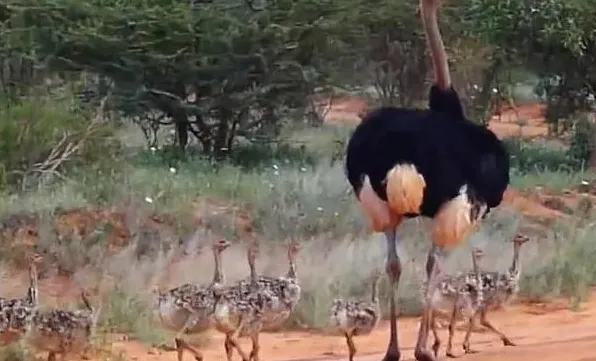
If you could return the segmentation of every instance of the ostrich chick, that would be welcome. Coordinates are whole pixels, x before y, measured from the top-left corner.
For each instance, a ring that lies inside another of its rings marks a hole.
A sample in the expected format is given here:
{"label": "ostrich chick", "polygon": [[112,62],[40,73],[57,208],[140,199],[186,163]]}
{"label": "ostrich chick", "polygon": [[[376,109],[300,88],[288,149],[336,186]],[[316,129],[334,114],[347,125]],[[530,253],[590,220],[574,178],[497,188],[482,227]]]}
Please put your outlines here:
{"label": "ostrich chick", "polygon": [[371,297],[369,301],[361,300],[355,300],[335,299],[332,304],[330,311],[331,314],[329,323],[331,328],[344,335],[346,340],[349,352],[349,361],[353,361],[356,352],[356,348],[353,339],[354,336],[365,335],[369,334],[377,325],[381,316],[378,294],[378,282],[381,274],[379,270],[375,270],[371,275]]}

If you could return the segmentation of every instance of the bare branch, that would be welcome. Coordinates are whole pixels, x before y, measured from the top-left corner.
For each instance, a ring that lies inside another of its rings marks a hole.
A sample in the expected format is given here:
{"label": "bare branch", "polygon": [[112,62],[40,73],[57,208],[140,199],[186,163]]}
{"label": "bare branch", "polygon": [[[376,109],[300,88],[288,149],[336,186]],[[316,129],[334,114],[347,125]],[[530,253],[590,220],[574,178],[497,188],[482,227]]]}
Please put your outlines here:
{"label": "bare branch", "polygon": [[29,169],[24,172],[25,176],[34,174],[38,176],[51,174],[63,177],[57,169],[66,162],[83,147],[88,138],[95,132],[98,130],[98,127],[102,121],[96,119],[90,123],[82,133],[74,141],[66,131],[56,145],[52,148],[45,160],[33,164]]}

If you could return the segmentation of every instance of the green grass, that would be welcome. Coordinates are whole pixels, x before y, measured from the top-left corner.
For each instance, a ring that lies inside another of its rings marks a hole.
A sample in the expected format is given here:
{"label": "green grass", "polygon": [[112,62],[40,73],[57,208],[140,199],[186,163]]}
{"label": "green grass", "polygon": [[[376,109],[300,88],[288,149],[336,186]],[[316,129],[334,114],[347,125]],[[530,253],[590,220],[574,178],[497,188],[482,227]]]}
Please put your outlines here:
{"label": "green grass", "polygon": [[596,246],[593,241],[596,236],[596,223],[591,222],[583,225],[573,222],[572,224],[560,225],[552,232],[546,240],[542,240],[536,247],[535,252],[531,257],[532,267],[526,270],[522,285],[522,291],[527,297],[542,299],[562,295],[569,296],[573,302],[581,301],[585,298],[596,281],[596,266],[593,261],[596,254]]}
{"label": "green grass", "polygon": [[163,330],[153,325],[149,307],[138,295],[124,289],[118,287],[109,293],[106,299],[106,303],[103,308],[103,316],[99,325],[100,329],[106,332],[124,333],[132,336],[139,340],[155,345],[161,344],[167,341],[167,333]]}
{"label": "green grass", "polygon": [[571,173],[560,171],[544,171],[542,172],[533,172],[518,174],[513,174],[511,181],[512,186],[519,189],[532,190],[541,187],[553,191],[559,191],[573,189],[580,185],[583,181],[592,182],[596,180],[596,173],[589,171],[580,171]]}
{"label": "green grass", "polygon": [[0,350],[0,361],[23,361],[30,360],[32,355],[30,354],[29,350],[21,345],[17,344],[12,344]]}

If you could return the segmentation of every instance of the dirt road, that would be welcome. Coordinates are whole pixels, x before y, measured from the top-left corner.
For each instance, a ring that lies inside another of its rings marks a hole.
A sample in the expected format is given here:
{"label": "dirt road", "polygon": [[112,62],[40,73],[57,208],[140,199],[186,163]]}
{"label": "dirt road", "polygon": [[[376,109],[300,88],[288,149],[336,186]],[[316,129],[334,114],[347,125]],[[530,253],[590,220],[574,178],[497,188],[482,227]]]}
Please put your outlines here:
{"label": "dirt road", "polygon": [[[489,316],[495,326],[507,334],[519,346],[511,347],[504,347],[498,338],[488,333],[474,333],[472,337],[472,347],[480,352],[461,358],[468,361],[523,361],[531,360],[552,361],[596,361],[596,296],[575,311],[569,310],[568,304],[564,301],[548,304],[516,305],[504,310],[492,312]],[[289,333],[263,334],[261,338],[261,359],[267,361],[297,360],[306,361],[347,360],[343,338],[302,332],[287,332]],[[359,351],[357,361],[378,361],[382,358],[388,335],[388,325],[384,322],[371,335],[355,340]],[[148,348],[144,345],[134,342],[121,342],[114,344],[114,350],[121,352],[130,360],[176,361],[175,352],[167,352]],[[403,360],[412,360],[418,319],[405,319],[400,322],[400,341],[402,346]],[[206,361],[215,360],[225,360],[221,335],[214,334],[207,346],[203,348]],[[456,351],[461,353],[461,341],[464,332],[458,331],[456,338]],[[447,334],[446,330],[441,330],[441,336],[446,343]],[[248,340],[243,340],[243,347],[249,348]],[[446,359],[443,346],[441,359]]]}

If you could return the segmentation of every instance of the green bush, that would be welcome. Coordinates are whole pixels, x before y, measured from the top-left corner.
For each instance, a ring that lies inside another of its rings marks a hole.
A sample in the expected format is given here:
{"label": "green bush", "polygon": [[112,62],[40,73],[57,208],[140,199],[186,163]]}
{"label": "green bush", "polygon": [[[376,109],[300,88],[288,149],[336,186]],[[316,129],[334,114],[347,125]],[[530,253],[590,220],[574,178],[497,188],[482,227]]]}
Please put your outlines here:
{"label": "green bush", "polygon": [[162,168],[166,167],[182,167],[200,171],[211,170],[225,164],[235,166],[245,171],[260,170],[274,166],[290,166],[299,167],[304,165],[311,166],[316,163],[315,157],[303,147],[298,147],[282,142],[263,142],[238,145],[228,155],[226,159],[216,160],[210,159],[202,153],[189,149],[183,154],[179,147],[172,145],[157,149],[146,150],[138,153],[136,160],[139,165]]}
{"label": "green bush", "polygon": [[[28,100],[15,104],[0,106],[0,187],[4,187],[32,179],[47,178],[47,176],[54,176],[63,169],[66,164],[89,164],[117,151],[115,140],[105,145],[106,140],[110,139],[111,127],[104,123],[95,127],[89,132],[90,120],[85,115],[72,109],[68,102],[59,102],[48,100]],[[63,159],[62,155],[69,152],[69,147],[78,147],[75,151]]]}
{"label": "green bush", "polygon": [[584,165],[582,161],[576,158],[572,157],[566,149],[553,149],[545,145],[515,137],[504,139],[504,141],[511,157],[511,169],[516,174],[525,174],[535,172],[572,172],[581,170]]}
{"label": "green bush", "polygon": [[305,147],[299,147],[283,142],[269,142],[267,143],[255,143],[248,145],[237,147],[230,156],[230,161],[235,165],[239,166],[244,169],[251,169],[269,167],[273,164],[299,166],[306,165],[314,165],[316,161],[314,157],[307,151]]}
{"label": "green bush", "polygon": [[575,122],[571,138],[570,146],[568,152],[570,157],[584,163],[588,161],[591,152],[594,145],[592,143],[593,131],[593,127],[585,115],[583,116]]}

